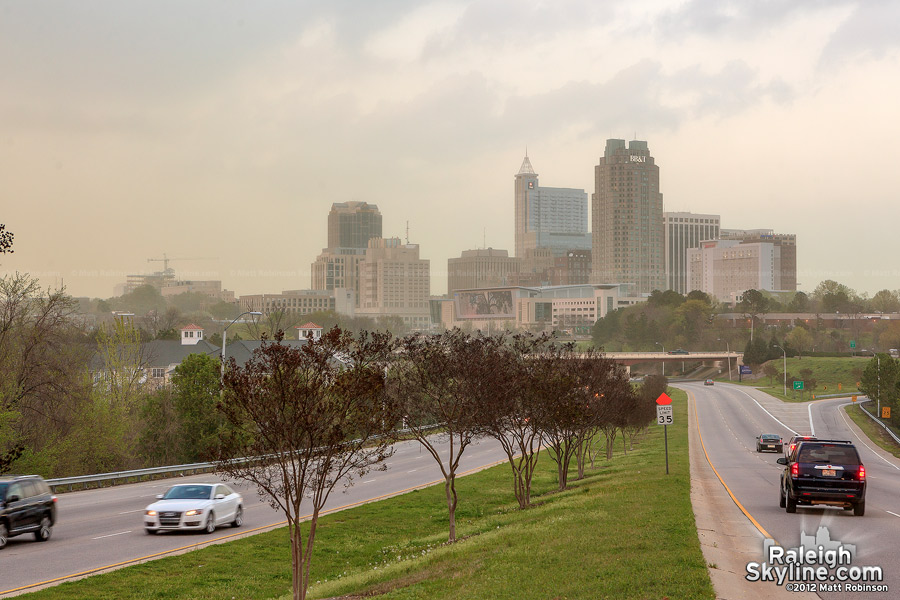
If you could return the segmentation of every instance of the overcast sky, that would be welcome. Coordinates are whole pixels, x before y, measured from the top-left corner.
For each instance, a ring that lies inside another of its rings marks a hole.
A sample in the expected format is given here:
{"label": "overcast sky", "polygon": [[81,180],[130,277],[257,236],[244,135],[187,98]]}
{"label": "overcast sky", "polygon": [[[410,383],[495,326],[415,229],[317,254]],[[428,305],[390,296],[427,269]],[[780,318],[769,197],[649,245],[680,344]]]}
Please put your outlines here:
{"label": "overcast sky", "polygon": [[332,203],[357,200],[378,204],[387,236],[408,237],[431,262],[432,293],[446,292],[446,259],[482,246],[513,250],[513,179],[527,151],[543,186],[583,188],[593,194],[593,172],[608,137],[646,140],[659,168],[665,210],[720,213],[724,228],[766,228],[797,235],[800,289],[810,292],[822,279],[835,279],[861,292],[900,288],[900,254],[897,242],[900,120],[900,2],[871,0],[548,2],[505,0],[424,2],[410,1],[66,1],[0,1],[0,222],[15,234],[15,254],[0,257],[0,272],[29,271],[49,286],[63,282],[74,296],[108,297],[127,274],[161,269],[163,264],[146,260],[168,255],[180,278],[218,279],[239,295],[310,287],[310,264],[327,242],[326,219]]}

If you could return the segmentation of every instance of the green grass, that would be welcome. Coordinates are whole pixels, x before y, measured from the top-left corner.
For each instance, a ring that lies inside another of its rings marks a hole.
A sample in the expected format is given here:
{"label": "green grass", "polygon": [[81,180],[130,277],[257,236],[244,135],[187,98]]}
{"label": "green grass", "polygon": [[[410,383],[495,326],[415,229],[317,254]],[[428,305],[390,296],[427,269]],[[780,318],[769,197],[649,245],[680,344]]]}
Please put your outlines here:
{"label": "green grass", "polygon": [[[896,457],[900,457],[900,447],[896,442],[884,429],[879,426],[867,415],[863,411],[858,404],[845,406],[844,409],[857,426],[863,431],[868,438],[884,450],[890,453]],[[867,408],[874,413],[875,411],[874,402],[865,408]]]}
{"label": "green grass", "polygon": [[[504,464],[463,478],[458,483],[460,501],[457,516],[458,543],[447,545],[446,507],[440,485],[322,517],[313,558],[310,598],[325,598],[349,594],[374,595],[387,599],[428,598],[445,599],[468,598],[714,598],[698,539],[690,501],[686,396],[681,390],[670,390],[675,406],[675,424],[668,428],[670,475],[666,475],[662,427],[653,424],[634,449],[623,456],[621,438],[613,461],[598,460],[582,481],[571,481],[567,491],[556,493],[555,465],[543,454],[534,482],[534,508],[519,511],[512,495],[510,468]],[[287,598],[290,591],[290,559],[286,528],[65,584],[32,594],[28,598]]]}
{"label": "green grass", "polygon": [[[790,402],[803,402],[811,400],[813,395],[818,396],[843,393],[849,395],[858,393],[856,384],[859,380],[858,374],[854,374],[855,369],[864,369],[871,357],[865,356],[855,357],[817,357],[787,358],[787,373],[795,377],[801,377],[800,369],[812,369],[811,377],[818,382],[815,391],[804,390],[802,394],[791,389],[791,382],[788,381],[787,397],[783,394],[784,384],[783,380],[784,366],[783,359],[768,361],[778,369],[778,375],[770,381],[769,377],[763,376],[749,380],[745,379],[743,384],[756,387],[780,399]],[[762,373],[762,365],[753,374]]]}

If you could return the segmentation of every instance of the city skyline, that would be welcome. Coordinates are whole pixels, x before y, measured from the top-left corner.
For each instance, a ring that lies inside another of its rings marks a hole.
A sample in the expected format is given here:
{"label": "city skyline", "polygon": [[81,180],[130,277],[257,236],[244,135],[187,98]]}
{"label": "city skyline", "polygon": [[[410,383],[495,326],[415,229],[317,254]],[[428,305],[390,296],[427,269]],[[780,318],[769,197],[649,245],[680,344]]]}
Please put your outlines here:
{"label": "city skyline", "polygon": [[327,244],[326,223],[331,204],[360,201],[377,205],[384,216],[383,236],[409,238],[431,262],[432,292],[445,291],[447,259],[483,246],[514,251],[514,209],[509,190],[525,149],[547,183],[594,192],[593,171],[608,138],[647,140],[658,163],[665,210],[722,215],[722,228],[769,229],[798,235],[798,288],[808,293],[822,280],[834,279],[864,293],[896,288],[900,269],[884,246],[894,212],[896,150],[884,142],[898,133],[895,105],[900,45],[892,31],[900,6],[862,2],[737,4],[637,2],[625,6],[572,3],[565,12],[541,4],[490,2],[397,3],[378,7],[339,2],[324,6],[265,1],[257,6],[99,3],[92,9],[59,1],[6,6],[0,25],[0,61],[6,80],[0,111],[5,124],[0,151],[4,197],[0,220],[15,236],[15,253],[0,258],[0,272],[30,271],[48,286],[64,282],[73,296],[109,297],[128,274],[158,269],[147,259],[213,257],[217,260],[173,262],[179,278],[218,279],[239,295],[311,287],[309,265]]}

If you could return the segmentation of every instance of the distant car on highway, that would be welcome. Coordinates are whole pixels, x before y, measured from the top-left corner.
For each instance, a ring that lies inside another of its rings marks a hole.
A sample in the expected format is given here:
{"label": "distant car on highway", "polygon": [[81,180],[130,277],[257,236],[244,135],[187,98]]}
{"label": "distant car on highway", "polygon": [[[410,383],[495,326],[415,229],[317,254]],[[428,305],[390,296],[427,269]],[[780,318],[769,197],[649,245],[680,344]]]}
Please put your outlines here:
{"label": "distant car on highway", "polygon": [[51,491],[47,483],[38,475],[7,475],[0,477],[0,550],[6,546],[10,537],[33,532],[36,541],[46,541],[50,539],[57,514],[56,506],[57,498]]}
{"label": "distant car on highway", "polygon": [[707,379],[704,381],[704,385],[709,386],[715,385],[713,379]]}
{"label": "distant car on highway", "polygon": [[756,450],[759,453],[768,450],[779,452],[783,452],[783,441],[780,435],[764,433],[757,437]]}
{"label": "distant car on highway", "polygon": [[855,447],[850,441],[828,440],[800,441],[792,458],[786,457],[777,459],[778,464],[785,465],[780,484],[780,506],[790,513],[795,513],[798,505],[831,505],[854,511],[855,516],[863,516],[865,512],[866,472]]}
{"label": "distant car on highway", "polygon": [[218,525],[229,524],[233,527],[240,527],[243,523],[243,501],[241,496],[226,485],[219,483],[199,483],[195,484],[179,484],[172,487],[164,494],[157,496],[158,501],[146,507],[144,518],[145,531],[149,534],[172,530],[193,530],[213,533]]}
{"label": "distant car on highway", "polygon": [[687,350],[679,348],[679,349],[672,350],[668,352],[668,354],[673,355],[687,355],[691,353]]}

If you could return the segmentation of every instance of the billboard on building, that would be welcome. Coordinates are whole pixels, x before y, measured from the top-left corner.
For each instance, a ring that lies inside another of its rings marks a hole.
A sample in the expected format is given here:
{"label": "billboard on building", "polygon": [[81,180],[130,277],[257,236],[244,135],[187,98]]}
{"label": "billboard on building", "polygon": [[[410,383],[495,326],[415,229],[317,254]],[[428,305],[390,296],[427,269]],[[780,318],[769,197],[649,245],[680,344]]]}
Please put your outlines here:
{"label": "billboard on building", "polygon": [[515,309],[512,290],[486,290],[482,291],[460,292],[455,293],[457,319],[482,319],[486,318],[515,319]]}

